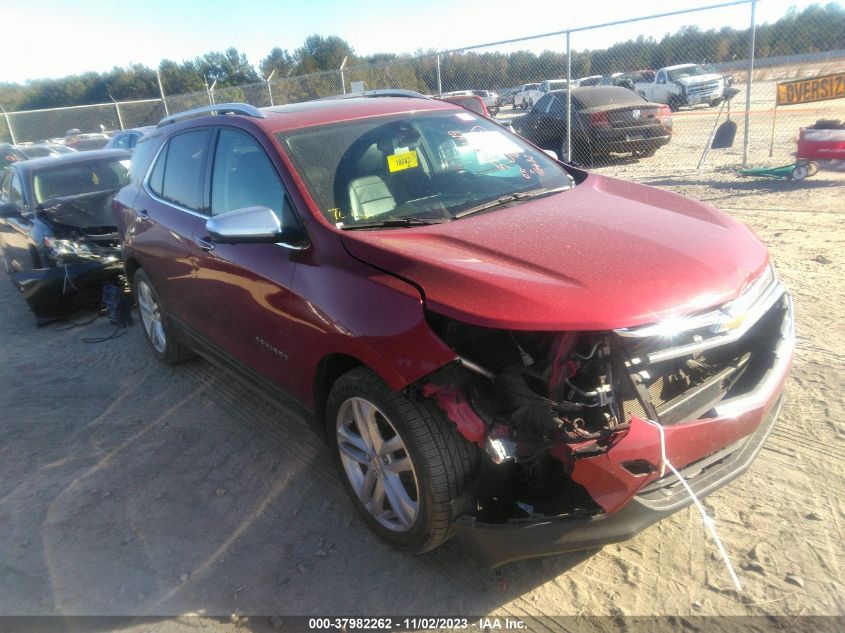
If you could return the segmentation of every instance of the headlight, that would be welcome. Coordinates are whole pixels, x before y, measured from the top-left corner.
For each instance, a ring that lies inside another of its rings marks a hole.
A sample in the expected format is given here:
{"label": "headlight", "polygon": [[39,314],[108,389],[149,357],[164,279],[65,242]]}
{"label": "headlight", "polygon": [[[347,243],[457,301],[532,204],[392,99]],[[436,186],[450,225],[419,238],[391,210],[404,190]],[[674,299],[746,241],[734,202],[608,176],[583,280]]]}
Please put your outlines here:
{"label": "headlight", "polygon": [[113,254],[109,254],[100,252],[95,252],[88,244],[68,239],[59,239],[46,235],[43,239],[45,245],[49,250],[49,254],[52,259],[57,262],[62,262],[84,260],[102,260],[106,262],[117,261],[117,257]]}

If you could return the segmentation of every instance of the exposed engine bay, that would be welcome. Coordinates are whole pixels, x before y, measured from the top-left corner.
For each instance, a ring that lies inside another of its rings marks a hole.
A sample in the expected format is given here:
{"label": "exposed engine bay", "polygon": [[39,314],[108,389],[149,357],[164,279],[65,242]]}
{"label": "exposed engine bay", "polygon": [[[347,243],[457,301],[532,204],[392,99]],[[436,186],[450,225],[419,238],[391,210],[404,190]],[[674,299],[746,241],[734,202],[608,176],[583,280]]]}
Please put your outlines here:
{"label": "exposed engine bay", "polygon": [[[545,333],[497,330],[468,325],[429,312],[427,318],[431,327],[458,355],[460,360],[429,377],[421,387],[422,395],[433,398],[466,438],[484,448],[474,515],[480,521],[495,523],[564,516],[586,516],[614,510],[608,503],[594,497],[577,480],[576,466],[580,460],[606,460],[607,453],[627,435],[634,421],[653,420],[667,426],[715,415],[714,407],[725,398],[753,389],[775,360],[774,350],[787,307],[783,301],[772,306],[740,340],[690,354],[682,353],[687,346],[705,339],[707,332],[690,331],[668,337],[629,339],[614,332],[582,333]],[[629,480],[641,479],[638,487],[658,477],[659,460],[646,451],[642,457],[627,457],[619,466]]]}

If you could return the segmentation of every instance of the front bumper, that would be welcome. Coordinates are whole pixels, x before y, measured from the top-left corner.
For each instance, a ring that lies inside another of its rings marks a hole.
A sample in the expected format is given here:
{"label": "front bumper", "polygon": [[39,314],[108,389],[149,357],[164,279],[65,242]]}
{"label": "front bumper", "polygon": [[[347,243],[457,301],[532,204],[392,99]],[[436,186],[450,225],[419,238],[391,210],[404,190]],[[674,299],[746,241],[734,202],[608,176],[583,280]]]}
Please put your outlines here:
{"label": "front bumper", "polygon": [[76,307],[97,302],[101,297],[102,287],[109,282],[118,282],[123,272],[123,265],[119,260],[113,262],[91,261],[72,263],[53,267],[23,271],[13,275],[13,282],[29,305],[37,320],[46,321],[59,317]]}
{"label": "front bumper", "polygon": [[[634,418],[628,435],[601,457],[576,461],[571,477],[586,488],[605,512],[589,516],[564,516],[522,520],[502,524],[483,523],[470,516],[459,516],[455,523],[456,539],[482,561],[493,566],[521,559],[592,548],[627,539],[665,517],[691,504],[693,500],[674,475],[634,475],[624,468],[625,460],[642,459],[659,464],[661,449],[659,434],[648,423]],[[750,392],[721,401],[714,409],[714,416],[664,427],[666,456],[679,470],[697,496],[702,497],[732,481],[748,468],[773,428],[783,402],[783,389],[791,364],[795,342],[791,298],[786,293],[781,297],[786,309],[774,355],[776,360]]]}
{"label": "front bumper", "polygon": [[[619,511],[585,518],[562,518],[539,522],[516,523],[503,525],[481,524],[469,518],[461,518],[455,523],[456,541],[489,566],[493,567],[517,560],[593,548],[629,539],[646,528],[692,503],[692,499],[674,476],[670,474],[646,487]],[[700,498],[727,484],[747,470],[773,428],[783,402],[782,395],[766,413],[762,423],[754,434],[709,457],[689,465],[680,471],[695,493]]]}

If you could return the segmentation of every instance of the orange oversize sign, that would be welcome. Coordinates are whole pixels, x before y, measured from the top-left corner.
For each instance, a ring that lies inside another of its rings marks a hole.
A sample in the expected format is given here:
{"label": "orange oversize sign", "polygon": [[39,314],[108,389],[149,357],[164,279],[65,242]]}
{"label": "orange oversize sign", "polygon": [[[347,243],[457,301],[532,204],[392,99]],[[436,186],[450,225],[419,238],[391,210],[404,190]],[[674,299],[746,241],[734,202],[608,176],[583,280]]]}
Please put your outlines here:
{"label": "orange oversize sign", "polygon": [[777,84],[777,106],[807,103],[841,98],[845,98],[845,72],[824,76],[781,83]]}

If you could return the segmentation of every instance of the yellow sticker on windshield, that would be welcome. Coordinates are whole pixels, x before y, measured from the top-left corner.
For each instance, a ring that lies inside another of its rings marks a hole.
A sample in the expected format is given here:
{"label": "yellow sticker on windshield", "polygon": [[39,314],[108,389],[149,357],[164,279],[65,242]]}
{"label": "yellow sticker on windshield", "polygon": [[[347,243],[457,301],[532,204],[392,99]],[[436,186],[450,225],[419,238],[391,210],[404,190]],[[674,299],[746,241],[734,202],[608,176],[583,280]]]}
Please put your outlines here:
{"label": "yellow sticker on windshield", "polygon": [[410,150],[400,154],[389,155],[387,158],[389,170],[390,172],[394,172],[418,167],[418,158],[415,150]]}
{"label": "yellow sticker on windshield", "polygon": [[95,185],[99,185],[100,181],[100,180],[96,173],[92,172],[91,177],[92,183]]}

